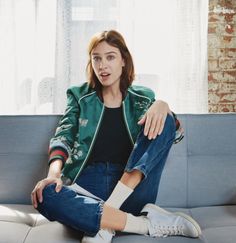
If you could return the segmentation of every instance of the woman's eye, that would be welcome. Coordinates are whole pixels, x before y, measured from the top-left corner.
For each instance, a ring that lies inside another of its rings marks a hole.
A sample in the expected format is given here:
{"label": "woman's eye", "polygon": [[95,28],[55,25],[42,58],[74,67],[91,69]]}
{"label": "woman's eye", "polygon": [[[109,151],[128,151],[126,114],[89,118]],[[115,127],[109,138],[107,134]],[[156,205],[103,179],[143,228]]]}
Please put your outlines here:
{"label": "woman's eye", "polygon": [[116,57],[112,55],[108,55],[107,58],[107,60],[112,60]]}
{"label": "woman's eye", "polygon": [[93,61],[97,62],[100,61],[101,58],[97,56],[94,56],[93,59]]}

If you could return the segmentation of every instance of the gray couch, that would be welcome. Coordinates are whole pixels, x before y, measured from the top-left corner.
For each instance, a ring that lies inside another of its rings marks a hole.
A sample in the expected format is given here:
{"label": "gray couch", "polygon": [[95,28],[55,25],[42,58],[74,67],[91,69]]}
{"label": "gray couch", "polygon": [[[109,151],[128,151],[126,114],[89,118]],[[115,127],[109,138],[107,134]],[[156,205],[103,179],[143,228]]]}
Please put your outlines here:
{"label": "gray couch", "polygon": [[[186,212],[198,221],[202,229],[202,236],[198,239],[193,239],[182,237],[172,237],[155,239],[144,236],[123,234],[115,237],[113,242],[131,242],[138,243],[145,242],[168,243],[236,243],[236,114],[186,115],[178,115],[185,129],[185,139],[180,143],[172,147],[161,181],[157,204],[170,210]],[[47,152],[49,139],[53,134],[60,116],[56,115],[41,116],[0,116],[0,243],[32,243],[47,243],[78,242],[80,237],[79,233],[56,222],[50,222],[36,212],[31,205],[30,198],[30,193],[36,182],[47,175]]]}

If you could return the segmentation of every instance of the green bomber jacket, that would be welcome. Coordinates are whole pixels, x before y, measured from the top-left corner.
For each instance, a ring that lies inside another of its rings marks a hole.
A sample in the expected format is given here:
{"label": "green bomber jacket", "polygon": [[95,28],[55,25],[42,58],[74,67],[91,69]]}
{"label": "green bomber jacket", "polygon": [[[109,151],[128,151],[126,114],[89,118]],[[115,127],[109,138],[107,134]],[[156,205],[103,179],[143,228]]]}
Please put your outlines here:
{"label": "green bomber jacket", "polygon": [[[67,90],[67,106],[64,114],[60,120],[54,136],[51,138],[49,146],[49,164],[56,159],[61,159],[63,162],[62,177],[67,181],[66,184],[74,183],[84,167],[88,159],[93,147],[103,116],[105,107],[94,89],[89,86],[88,83],[84,83],[80,86],[73,86]],[[128,89],[125,97],[122,102],[123,113],[125,122],[129,136],[134,146],[138,134],[141,130],[142,126],[136,124],[155,100],[155,93],[150,89],[142,86],[132,85]],[[173,112],[176,122],[176,135],[175,144],[183,138],[183,133],[180,131],[181,125]]]}

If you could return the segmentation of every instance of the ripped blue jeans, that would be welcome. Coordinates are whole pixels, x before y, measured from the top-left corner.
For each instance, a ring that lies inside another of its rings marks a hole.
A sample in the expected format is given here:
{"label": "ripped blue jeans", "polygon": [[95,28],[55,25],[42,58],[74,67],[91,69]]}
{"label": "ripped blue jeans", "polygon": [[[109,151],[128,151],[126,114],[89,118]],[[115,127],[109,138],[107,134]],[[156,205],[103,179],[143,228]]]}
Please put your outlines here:
{"label": "ripped blue jeans", "polygon": [[48,219],[51,221],[57,221],[74,229],[83,232],[88,235],[93,236],[97,233],[100,228],[100,224],[103,208],[104,201],[106,201],[124,172],[125,171],[129,172],[135,169],[140,170],[144,176],[142,180],[129,197],[123,204],[120,209],[126,212],[138,215],[146,203],[155,203],[158,191],[159,184],[162,172],[169,152],[175,137],[175,122],[172,116],[168,115],[165,124],[163,131],[156,139],[150,140],[143,134],[143,128],[138,136],[136,142],[126,165],[117,164],[110,162],[97,162],[90,164],[84,168],[82,172],[76,181],[76,183],[98,197],[99,199],[91,198],[77,193],[64,185],[59,193],[55,192],[55,184],[47,185],[43,191],[43,202],[38,204],[37,210]]}

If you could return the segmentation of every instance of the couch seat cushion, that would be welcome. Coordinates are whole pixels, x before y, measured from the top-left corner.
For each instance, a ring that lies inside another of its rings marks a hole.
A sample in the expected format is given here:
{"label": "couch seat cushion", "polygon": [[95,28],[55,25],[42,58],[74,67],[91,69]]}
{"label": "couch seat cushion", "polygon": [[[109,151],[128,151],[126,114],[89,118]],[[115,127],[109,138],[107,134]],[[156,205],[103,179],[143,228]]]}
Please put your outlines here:
{"label": "couch seat cushion", "polygon": [[[79,242],[82,236],[81,232],[78,232],[57,222],[50,222],[36,211],[31,205],[3,204],[0,207],[0,219],[1,237],[0,242],[15,243],[21,242],[30,243],[34,242],[35,243],[58,243]],[[177,237],[157,238],[152,238],[145,236],[131,234],[119,233],[114,237],[113,242],[130,242],[141,243],[145,242],[166,243],[226,243],[232,243],[234,240],[236,229],[236,206],[222,206],[202,207],[189,209],[179,208],[168,208],[166,209],[173,212],[178,211],[186,213],[192,216],[200,225],[202,229],[202,235],[199,239],[194,239],[176,236]]]}

